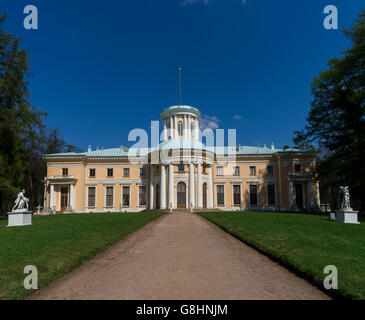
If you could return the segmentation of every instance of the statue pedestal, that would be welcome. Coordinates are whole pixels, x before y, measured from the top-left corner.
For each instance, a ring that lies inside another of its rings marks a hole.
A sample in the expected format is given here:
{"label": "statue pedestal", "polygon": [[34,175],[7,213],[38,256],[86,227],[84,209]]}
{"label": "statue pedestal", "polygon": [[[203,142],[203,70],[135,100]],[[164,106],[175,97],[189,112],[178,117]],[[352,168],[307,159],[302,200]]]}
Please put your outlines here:
{"label": "statue pedestal", "polygon": [[335,221],[336,221],[336,213],[334,212],[330,212],[329,216],[330,220]]}
{"label": "statue pedestal", "polygon": [[8,227],[17,226],[21,226],[32,225],[32,218],[33,212],[29,211],[22,211],[16,212],[18,211],[8,212]]}
{"label": "statue pedestal", "polygon": [[350,224],[359,224],[358,219],[358,211],[354,211],[351,209],[343,209],[341,210],[337,210],[336,213],[336,221],[338,222]]}

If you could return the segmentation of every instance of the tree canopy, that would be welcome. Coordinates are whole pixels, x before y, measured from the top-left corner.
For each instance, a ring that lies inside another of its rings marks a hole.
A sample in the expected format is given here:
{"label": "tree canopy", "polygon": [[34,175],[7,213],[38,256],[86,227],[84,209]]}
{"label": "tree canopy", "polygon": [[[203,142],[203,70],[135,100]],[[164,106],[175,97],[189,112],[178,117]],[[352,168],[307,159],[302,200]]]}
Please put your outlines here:
{"label": "tree canopy", "polygon": [[46,163],[41,156],[49,151],[53,153],[62,152],[75,149],[75,147],[66,143],[62,138],[57,128],[45,130],[43,121],[47,114],[35,108],[30,101],[28,87],[29,68],[28,64],[29,60],[28,54],[25,50],[20,48],[20,38],[14,35],[6,33],[1,26],[7,15],[0,15],[0,214],[6,213],[12,206],[17,193],[21,188],[25,188],[27,195],[30,199],[31,205],[43,204],[44,181],[43,180],[46,175]]}
{"label": "tree canopy", "polygon": [[[349,185],[353,200],[357,203],[363,213],[365,209],[365,198],[363,194],[365,189],[365,64],[365,10],[362,11],[350,30],[343,30],[352,43],[351,48],[343,52],[340,58],[331,59],[328,64],[328,69],[320,72],[318,77],[315,77],[311,85],[313,98],[310,111],[305,129],[295,132],[294,143],[300,147],[307,147],[316,144],[323,152],[316,171],[319,179],[324,182],[323,186],[325,190],[336,189],[341,185]],[[332,192],[332,205],[335,205],[335,199],[336,192]]]}

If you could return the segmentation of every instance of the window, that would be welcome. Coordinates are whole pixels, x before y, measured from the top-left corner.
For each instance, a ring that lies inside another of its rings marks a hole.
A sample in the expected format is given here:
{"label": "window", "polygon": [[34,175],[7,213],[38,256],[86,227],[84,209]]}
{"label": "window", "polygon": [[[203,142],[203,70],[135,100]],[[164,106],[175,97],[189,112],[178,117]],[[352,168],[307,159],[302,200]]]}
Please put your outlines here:
{"label": "window", "polygon": [[113,207],[113,187],[106,187],[106,207]]}
{"label": "window", "polygon": [[96,187],[88,187],[88,207],[91,208],[95,207],[96,205]]}
{"label": "window", "polygon": [[129,177],[130,175],[130,169],[128,168],[123,168],[123,177]]}
{"label": "window", "polygon": [[257,185],[251,185],[249,186],[250,196],[250,206],[257,206],[258,201],[257,200]]}
{"label": "window", "polygon": [[256,167],[255,166],[251,166],[249,169],[249,175],[253,176],[256,175]]}
{"label": "window", "polygon": [[128,186],[124,186],[123,188],[122,201],[122,205],[125,207],[129,207],[130,205],[130,187]]}
{"label": "window", "polygon": [[183,136],[183,123],[184,122],[180,121],[178,123],[178,134],[179,136]]}
{"label": "window", "polygon": [[269,175],[273,175],[273,166],[269,165],[268,167],[267,165],[267,174]]}
{"label": "window", "polygon": [[140,168],[140,175],[141,177],[145,177],[146,175],[146,168]]}
{"label": "window", "polygon": [[107,177],[113,177],[113,170],[114,169],[111,168],[107,169]]}
{"label": "window", "polygon": [[185,170],[185,165],[183,164],[178,164],[178,172],[184,172]]}
{"label": "window", "polygon": [[301,165],[300,164],[296,164],[295,167],[295,172],[297,173],[301,172]]}
{"label": "window", "polygon": [[238,167],[234,167],[233,170],[233,175],[235,176],[239,176],[240,174],[240,168]]}
{"label": "window", "polygon": [[268,197],[268,205],[271,206],[275,206],[276,204],[275,187],[275,185],[271,184],[270,183],[267,187]]}
{"label": "window", "polygon": [[68,168],[63,168],[62,171],[62,176],[68,176]]}
{"label": "window", "polygon": [[139,186],[139,205],[141,206],[145,206],[146,204],[146,186]]}
{"label": "window", "polygon": [[203,174],[206,174],[207,172],[207,166],[205,165],[203,165]]}
{"label": "window", "polygon": [[217,188],[217,205],[224,205],[224,186],[222,185],[218,185]]}
{"label": "window", "polygon": [[194,137],[194,133],[195,129],[194,131],[195,125],[194,127],[194,122],[191,122],[190,127],[191,132],[191,136]]}
{"label": "window", "polygon": [[239,185],[234,185],[233,188],[233,197],[234,205],[240,205],[241,203],[241,186]]}
{"label": "window", "polygon": [[90,169],[89,172],[89,177],[95,177],[96,175],[96,169]]}
{"label": "window", "polygon": [[217,175],[219,176],[223,176],[223,167],[217,167]]}

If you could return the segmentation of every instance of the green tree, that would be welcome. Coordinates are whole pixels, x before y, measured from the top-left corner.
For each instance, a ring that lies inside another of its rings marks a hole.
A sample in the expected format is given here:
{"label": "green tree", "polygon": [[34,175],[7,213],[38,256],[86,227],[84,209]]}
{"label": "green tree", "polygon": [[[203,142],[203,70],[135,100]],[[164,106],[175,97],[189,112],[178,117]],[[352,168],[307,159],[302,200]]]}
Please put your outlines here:
{"label": "green tree", "polygon": [[349,185],[353,201],[363,213],[365,209],[365,198],[363,194],[365,187],[365,65],[365,10],[362,11],[350,30],[344,31],[352,43],[352,47],[342,53],[341,58],[335,58],[329,61],[329,68],[325,71],[320,72],[319,76],[314,78],[312,85],[312,91],[313,99],[305,130],[295,132],[294,142],[298,147],[316,144],[320,149],[325,150],[325,156],[321,157],[316,171],[319,179],[326,182],[323,186],[326,190],[331,187],[331,193],[341,185]]}
{"label": "green tree", "polygon": [[27,142],[37,137],[37,133],[43,129],[41,119],[43,114],[35,109],[29,102],[29,93],[27,89],[28,83],[26,79],[29,74],[28,67],[28,55],[26,51],[19,48],[19,43],[20,39],[13,35],[5,33],[1,26],[7,15],[0,15],[0,155],[1,159],[0,164],[0,209],[3,213],[11,207],[13,198],[24,182],[25,167],[23,161],[26,156],[27,146]]}
{"label": "green tree", "polygon": [[45,130],[42,121],[47,114],[34,108],[29,100],[30,94],[28,90],[29,60],[27,52],[19,47],[20,39],[14,35],[8,34],[1,28],[1,26],[7,15],[0,15],[0,213],[4,214],[11,208],[18,191],[23,187],[26,191],[26,195],[30,200],[30,206],[43,205],[44,179],[46,175],[46,164],[42,156],[46,153],[53,153],[77,151],[80,150],[72,145],[66,143],[62,138],[58,129]]}

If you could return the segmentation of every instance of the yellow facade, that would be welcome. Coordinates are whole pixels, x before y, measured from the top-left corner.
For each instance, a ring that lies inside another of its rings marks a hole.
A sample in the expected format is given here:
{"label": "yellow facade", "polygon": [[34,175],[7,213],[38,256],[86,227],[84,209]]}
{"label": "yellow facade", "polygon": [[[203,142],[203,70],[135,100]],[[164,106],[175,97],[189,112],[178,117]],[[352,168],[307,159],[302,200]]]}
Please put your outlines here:
{"label": "yellow facade", "polygon": [[[200,209],[242,210],[246,209],[261,210],[306,210],[318,208],[320,204],[318,184],[313,182],[312,171],[315,165],[316,153],[292,149],[285,150],[263,147],[239,147],[233,148],[235,152],[228,154],[217,151],[213,148],[207,148],[199,142],[199,111],[195,108],[184,106],[166,108],[161,116],[164,127],[163,141],[158,148],[152,148],[140,157],[131,152],[136,150],[121,148],[92,151],[90,147],[88,152],[46,155],[47,165],[47,178],[45,208],[56,211],[91,212],[139,211],[147,209],[189,208]],[[168,153],[168,158],[161,156]]]}

